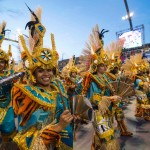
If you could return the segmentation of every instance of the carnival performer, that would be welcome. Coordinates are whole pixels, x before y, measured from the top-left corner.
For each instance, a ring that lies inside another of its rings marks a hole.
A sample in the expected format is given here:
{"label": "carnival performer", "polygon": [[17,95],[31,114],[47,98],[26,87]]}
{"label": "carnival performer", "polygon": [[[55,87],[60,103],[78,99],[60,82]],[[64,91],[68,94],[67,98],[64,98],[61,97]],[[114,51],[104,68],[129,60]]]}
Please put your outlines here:
{"label": "carnival performer", "polygon": [[[117,42],[113,42],[106,48],[105,52],[108,58],[108,62],[109,62],[108,64],[107,71],[103,74],[104,78],[106,81],[111,83],[111,82],[119,80],[120,82],[121,74],[119,74],[119,73],[121,66],[121,62],[120,55],[123,48],[123,41],[115,41]],[[124,114],[122,109],[123,105],[123,101],[120,101],[119,104],[115,105],[114,105],[113,109],[116,121],[117,121],[118,127],[120,131],[120,135],[123,136],[132,136],[132,133],[127,130],[127,126],[125,125],[124,118]],[[120,88],[122,88],[121,86],[120,84]],[[119,88],[118,86],[118,90],[120,90]]]}
{"label": "carnival performer", "polygon": [[[11,140],[15,134],[16,132],[14,116],[14,112],[12,107],[11,104],[11,91],[13,84],[13,82],[11,81],[0,85],[0,121],[0,129],[2,137],[3,142],[7,142]],[[9,49],[7,54],[3,49],[2,51],[2,43],[5,37],[5,33],[7,30],[5,29],[6,25],[6,22],[2,22],[4,23],[0,24],[0,81],[1,81],[5,78],[13,74],[14,72],[14,71],[10,69],[10,65],[11,51],[11,46],[9,46]]]}
{"label": "carnival performer", "polygon": [[69,61],[67,65],[62,69],[62,73],[65,79],[65,84],[69,97],[74,97],[72,96],[77,95],[81,94],[82,90],[82,79],[79,75],[79,69],[75,65],[76,61],[75,63],[76,60],[74,55]]}
{"label": "carnival performer", "polygon": [[[96,150],[100,149],[105,150],[115,150],[119,149],[119,144],[118,144],[116,139],[115,138],[114,130],[112,122],[112,109],[114,104],[119,102],[121,98],[118,96],[111,96],[111,92],[110,91],[111,87],[109,83],[105,79],[103,75],[106,70],[106,66],[105,68],[107,58],[105,54],[104,55],[103,42],[104,33],[109,31],[105,31],[104,28],[100,33],[98,26],[96,26],[93,30],[92,34],[90,36],[90,43],[87,43],[87,47],[84,52],[84,54],[81,58],[81,64],[83,64],[83,66],[81,66],[83,71],[89,70],[86,74],[84,79],[83,82],[83,88],[82,92],[91,102],[93,106],[94,112],[94,118],[93,125],[95,130],[95,134],[93,139],[92,150]],[[87,66],[84,65],[87,64]]]}
{"label": "carnival performer", "polygon": [[62,75],[64,79],[64,85],[67,92],[68,98],[69,98],[70,106],[73,114],[73,100],[75,96],[76,98],[76,96],[81,94],[82,90],[82,79],[79,75],[79,69],[78,69],[76,65],[75,67],[75,56],[73,56],[69,61],[67,65],[63,67],[62,71]]}
{"label": "carnival performer", "polygon": [[32,150],[36,149],[41,150],[52,149],[69,150],[73,149],[73,140],[72,127],[70,124],[73,118],[69,110],[69,106],[66,94],[61,91],[59,85],[55,86],[51,83],[54,77],[55,71],[57,68],[58,54],[56,50],[52,49],[44,48],[43,45],[43,38],[46,30],[44,26],[41,24],[40,19],[41,9],[37,9],[36,14],[28,7],[33,16],[31,21],[27,23],[26,27],[29,27],[31,37],[30,38],[30,52],[26,44],[23,35],[19,36],[20,49],[22,50],[22,56],[24,63],[28,62],[28,65],[25,66],[27,70],[28,78],[27,84],[16,83],[12,90],[12,105],[14,109],[15,113],[18,117],[18,132],[13,140],[18,146],[20,150]]}
{"label": "carnival performer", "polygon": [[141,117],[145,119],[146,120],[150,120],[150,107],[149,94],[150,96],[149,87],[149,74],[146,73],[149,71],[149,64],[147,60],[142,58],[142,54],[140,53],[141,54],[136,54],[130,57],[130,59],[127,59],[123,65],[124,66],[122,66],[124,70],[126,75],[131,77],[132,78],[134,82],[134,86],[136,90],[137,101],[136,105],[136,109],[135,116],[137,117]]}

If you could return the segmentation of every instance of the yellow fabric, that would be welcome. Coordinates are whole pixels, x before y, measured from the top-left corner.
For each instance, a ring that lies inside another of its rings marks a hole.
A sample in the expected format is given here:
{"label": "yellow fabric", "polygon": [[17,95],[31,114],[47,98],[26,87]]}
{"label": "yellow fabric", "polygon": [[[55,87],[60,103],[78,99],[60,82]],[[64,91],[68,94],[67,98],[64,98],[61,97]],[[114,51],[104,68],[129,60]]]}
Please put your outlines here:
{"label": "yellow fabric", "polygon": [[110,137],[113,136],[114,136],[114,130],[112,129],[109,130],[101,134],[100,136],[102,139],[106,139],[107,141],[111,140]]}
{"label": "yellow fabric", "polygon": [[91,99],[91,102],[94,104],[98,105],[98,103],[102,100],[102,96],[100,94],[96,93],[94,93]]}
{"label": "yellow fabric", "polygon": [[[34,139],[36,138],[38,134],[38,130],[34,127],[31,128],[25,133],[20,132],[18,133],[17,134],[14,138],[13,141],[16,142],[20,149],[21,150],[28,150],[32,149]],[[31,144],[30,149],[28,147],[26,143],[26,137],[32,137],[33,135],[33,139]]]}

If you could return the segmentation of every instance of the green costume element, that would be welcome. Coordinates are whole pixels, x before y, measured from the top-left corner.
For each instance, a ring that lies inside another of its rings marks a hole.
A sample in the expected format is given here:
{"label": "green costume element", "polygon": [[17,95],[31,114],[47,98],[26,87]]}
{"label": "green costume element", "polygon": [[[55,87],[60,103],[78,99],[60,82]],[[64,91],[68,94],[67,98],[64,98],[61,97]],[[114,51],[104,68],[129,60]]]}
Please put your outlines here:
{"label": "green costume element", "polygon": [[[53,148],[57,149],[60,145],[61,150],[66,149],[70,150],[73,149],[72,128],[70,124],[63,130],[59,134],[53,129],[53,125],[57,124],[59,122],[60,116],[64,111],[65,107],[69,109],[68,101],[66,95],[66,93],[60,83],[56,85],[55,83],[50,84],[49,90],[45,90],[40,87],[36,85],[41,85],[36,79],[35,72],[40,68],[43,72],[43,70],[49,72],[51,69],[55,75],[58,65],[58,61],[59,57],[55,47],[54,36],[55,35],[51,34],[52,49],[44,48],[43,45],[43,39],[46,29],[41,23],[40,19],[41,13],[40,15],[41,9],[39,8],[35,14],[27,5],[32,15],[32,20],[27,23],[25,28],[28,27],[31,34],[29,39],[30,45],[30,51],[28,48],[22,35],[19,36],[19,41],[21,49],[21,53],[24,64],[26,65],[26,61],[28,61],[28,66],[26,66],[26,70],[28,74],[27,80],[29,84],[15,84],[12,90],[12,95],[13,107],[19,121],[18,126],[19,133],[13,139],[17,144],[21,150],[31,150],[40,149],[40,150],[44,149]],[[44,72],[41,73],[45,74]],[[50,77],[49,80],[50,83]]]}
{"label": "green costume element", "polygon": [[[41,136],[42,138],[43,134],[48,136],[50,138],[54,138],[55,140],[55,135],[51,134],[48,133],[50,132],[54,132],[51,128],[52,125],[57,123],[59,120],[60,116],[64,110],[62,99],[62,97],[59,93],[57,89],[54,88],[55,90],[51,92],[43,90],[42,88],[35,86],[19,84],[15,84],[12,91],[12,95],[13,105],[15,112],[18,116],[19,123],[18,124],[18,129],[19,133],[14,137],[14,140],[18,145],[20,149],[29,150],[33,148],[36,144],[37,139]],[[60,145],[62,145],[68,148],[68,149],[72,149],[73,147],[73,139],[72,134],[73,136],[71,124],[70,126],[69,124],[59,135],[61,136],[61,141]],[[67,98],[63,95],[66,107],[69,109]],[[49,145],[50,145],[52,141],[50,139],[49,141]],[[43,138],[43,139],[44,144],[46,139]],[[55,122],[53,122],[54,120],[55,118]],[[56,143],[59,141],[55,141]]]}
{"label": "green costume element", "polygon": [[[15,126],[14,113],[13,109],[11,105],[11,91],[13,84],[12,82],[8,83],[6,85],[2,85],[0,88],[0,117],[1,115],[0,120],[0,130],[2,134],[3,137],[6,137],[6,140],[8,140],[12,138],[13,136],[14,131],[15,133]],[[12,70],[8,71],[5,71],[3,75],[0,76],[0,80],[1,80],[6,77],[14,73],[14,71]]]}
{"label": "green costume element", "polygon": [[[98,131],[99,132],[96,132],[98,136],[101,140],[99,140],[105,143],[108,143],[114,139],[115,138],[114,134],[114,130],[112,125],[113,107],[112,103],[111,102],[108,98],[109,97],[111,93],[109,89],[107,88],[106,87],[108,83],[104,78],[100,78],[96,75],[94,75],[90,74],[90,82],[89,87],[86,93],[84,93],[86,96],[91,102],[95,111],[95,128],[97,125]],[[86,80],[86,77],[83,79]],[[98,112],[98,108],[99,106],[99,110]],[[85,83],[84,81],[83,83]]]}

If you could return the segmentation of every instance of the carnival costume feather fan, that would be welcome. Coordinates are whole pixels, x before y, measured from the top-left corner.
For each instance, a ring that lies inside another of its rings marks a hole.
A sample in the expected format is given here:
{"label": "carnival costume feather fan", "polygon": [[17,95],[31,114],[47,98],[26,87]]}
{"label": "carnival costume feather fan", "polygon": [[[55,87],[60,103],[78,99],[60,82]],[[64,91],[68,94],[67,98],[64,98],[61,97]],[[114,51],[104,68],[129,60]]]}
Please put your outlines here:
{"label": "carnival costume feather fan", "polygon": [[133,86],[130,85],[124,82],[120,81],[113,81],[115,82],[111,82],[111,84],[113,91],[114,94],[119,96],[123,98],[128,97],[126,96],[131,96],[135,95],[135,92]]}
{"label": "carnival costume feather fan", "polygon": [[81,95],[76,95],[78,96],[74,96],[73,99],[73,108],[74,112],[73,113],[77,116],[79,115],[83,120],[87,120],[87,121],[92,119],[92,107],[88,99]]}
{"label": "carnival costume feather fan", "polygon": [[119,77],[119,80],[126,83],[127,84],[131,84],[129,85],[133,84],[133,80],[130,78],[126,76],[123,75]]}
{"label": "carnival costume feather fan", "polygon": [[[92,33],[90,35],[88,44],[87,42],[84,50],[83,48],[83,53],[80,57],[80,64],[81,72],[85,72],[89,70],[92,63],[95,61],[95,62],[98,61],[97,55],[98,56],[100,57],[103,58],[103,62],[105,58],[103,46],[104,43],[102,38],[104,37],[104,33],[108,32],[108,30],[102,29],[101,33],[99,30],[99,28],[97,24],[94,29],[93,27]],[[101,60],[102,62],[102,59]]]}

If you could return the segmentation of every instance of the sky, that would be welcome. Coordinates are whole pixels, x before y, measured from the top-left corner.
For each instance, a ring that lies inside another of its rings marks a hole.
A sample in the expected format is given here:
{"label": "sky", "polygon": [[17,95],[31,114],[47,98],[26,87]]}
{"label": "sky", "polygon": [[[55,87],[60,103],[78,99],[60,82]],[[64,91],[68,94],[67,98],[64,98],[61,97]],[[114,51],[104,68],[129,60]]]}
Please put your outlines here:
{"label": "sky", "polygon": [[[60,57],[60,60],[69,58],[73,55],[80,56],[85,45],[91,32],[93,27],[98,24],[100,29],[107,29],[110,31],[105,34],[104,40],[105,46],[116,40],[116,32],[129,28],[129,24],[128,20],[122,20],[121,18],[126,15],[126,11],[124,3],[124,0],[41,0],[0,0],[0,22],[5,21],[7,22],[7,29],[11,29],[11,32],[5,36],[17,38],[17,29],[20,29],[22,33],[28,35],[28,31],[24,29],[26,24],[30,19],[30,14],[25,4],[25,1],[33,11],[39,6],[41,6],[43,10],[42,17],[42,23],[46,28],[46,33],[44,39],[44,47],[51,47],[50,37],[50,33],[53,33],[55,36],[56,47]],[[131,13],[133,10],[134,14],[132,20],[133,26],[144,24],[145,30],[145,43],[150,43],[150,33],[149,35],[150,27],[150,10],[149,8],[150,4],[150,0],[127,0]],[[15,43],[5,41],[1,47],[7,51],[8,44],[12,44],[12,50],[13,56],[16,61],[20,59],[20,55],[18,51],[17,46]]]}

